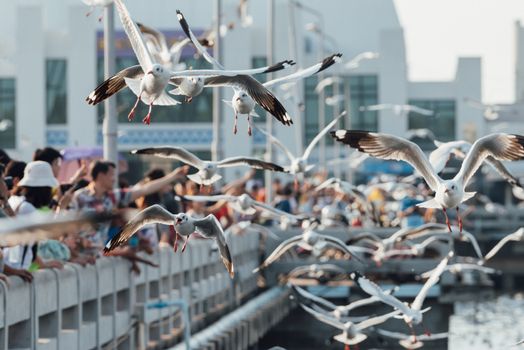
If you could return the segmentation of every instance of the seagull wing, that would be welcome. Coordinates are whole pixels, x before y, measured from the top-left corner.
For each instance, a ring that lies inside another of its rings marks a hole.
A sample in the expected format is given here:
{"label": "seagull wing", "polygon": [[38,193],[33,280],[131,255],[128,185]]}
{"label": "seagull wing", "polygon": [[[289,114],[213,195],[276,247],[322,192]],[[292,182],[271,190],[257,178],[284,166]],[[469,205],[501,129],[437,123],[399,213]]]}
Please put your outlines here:
{"label": "seagull wing", "polygon": [[205,163],[195,155],[183,148],[179,147],[154,147],[152,148],[147,148],[135,150],[131,151],[132,154],[147,155],[151,155],[162,158],[175,159],[183,162],[196,168],[201,169],[205,167]]}
{"label": "seagull wing", "polygon": [[124,69],[119,72],[113,76],[109,78],[96,87],[89,95],[86,99],[88,104],[95,105],[113,95],[121,90],[126,87],[125,78],[135,79],[139,79],[143,77],[144,73],[143,69],[140,65],[136,65]]}
{"label": "seagull wing", "polygon": [[302,240],[302,235],[298,235],[290,238],[284,241],[275,248],[274,250],[265,260],[260,266],[260,267],[254,270],[257,271],[264,268],[268,266],[278,259],[286,252],[291,248],[297,244]]}
{"label": "seagull wing", "polygon": [[177,17],[182,28],[187,37],[189,38],[197,50],[204,58],[207,61],[215,67],[220,68],[218,69],[224,70],[224,66],[221,64],[207,52],[207,51],[200,43],[197,37],[193,33],[190,28],[184,16],[181,11],[177,10]]}
{"label": "seagull wing", "polygon": [[466,157],[459,172],[454,179],[462,182],[466,186],[470,179],[478,169],[486,157],[491,156],[495,159],[500,160],[506,160],[510,161],[524,159],[524,137],[519,135],[497,133],[482,137],[475,142]]}
{"label": "seagull wing", "polygon": [[410,335],[403,333],[398,332],[394,332],[377,328],[376,330],[378,334],[379,334],[386,337],[400,340],[409,339],[410,337]]}
{"label": "seagull wing", "polygon": [[511,174],[507,168],[498,160],[490,156],[486,157],[486,162],[492,166],[510,185],[515,186],[522,187],[519,180],[515,176]]}
{"label": "seagull wing", "polygon": [[255,158],[247,157],[231,157],[218,162],[217,166],[220,168],[223,167],[232,167],[241,165],[245,165],[255,169],[268,170],[280,172],[285,172],[284,168],[274,163],[268,162],[263,161]]}
{"label": "seagull wing", "polygon": [[149,72],[151,69],[154,63],[150,53],[148,50],[142,35],[134,22],[131,17],[126,7],[121,0],[114,0],[114,4],[115,4],[124,29],[128,37],[139,63],[142,68],[144,72]]}
{"label": "seagull wing", "polygon": [[434,114],[435,113],[431,110],[425,109],[417,106],[411,105],[405,105],[405,109],[409,112],[413,112],[419,114],[427,116],[433,116]]}
{"label": "seagull wing", "polygon": [[155,43],[159,48],[161,50],[167,52],[168,50],[167,45],[167,41],[164,34],[161,32],[151,27],[145,25],[141,23],[137,22],[136,25],[137,23],[138,28],[142,34],[146,34],[151,36],[152,37],[153,37],[156,42]]}
{"label": "seagull wing", "polygon": [[216,202],[221,201],[226,200],[224,201],[232,202],[236,201],[239,197],[228,195],[214,195],[210,196],[194,195],[187,195],[182,197],[191,201],[209,202],[207,201]]}
{"label": "seagull wing", "polygon": [[441,275],[445,270],[449,260],[453,256],[453,252],[450,252],[446,258],[445,258],[439,263],[421,289],[415,299],[411,305],[412,308],[416,310],[420,310],[430,288],[436,284],[437,284],[439,280]]}
{"label": "seagull wing", "polygon": [[203,83],[207,86],[229,86],[244,91],[258,104],[284,125],[290,125],[294,123],[282,104],[271,92],[255,79],[248,75],[239,74],[241,75],[228,76],[226,75],[220,75],[206,78]]}
{"label": "seagull wing", "polygon": [[325,127],[322,131],[317,134],[313,140],[309,144],[304,152],[303,157],[306,161],[318,142],[325,136],[327,132],[337,124],[341,117],[345,116],[347,114],[344,110],[343,112],[327,125]]}
{"label": "seagull wing", "polygon": [[397,310],[386,314],[370,318],[355,325],[358,330],[361,331],[365,329],[385,322],[389,319],[400,314],[402,312],[399,310]]}
{"label": "seagull wing", "polygon": [[314,302],[314,303],[322,305],[327,308],[333,310],[337,308],[337,305],[336,305],[329,301],[312,293],[311,293],[304,289],[298,286],[293,285],[292,287],[294,291],[295,291],[301,296]]}
{"label": "seagull wing", "polygon": [[437,190],[440,179],[432,167],[429,161],[418,145],[412,142],[396,136],[385,134],[362,131],[345,130],[341,129],[336,131],[332,131],[331,134],[337,141],[347,144],[351,147],[380,159],[395,160],[402,160],[407,162],[411,165],[422,175],[429,186],[433,191]]}
{"label": "seagull wing", "polygon": [[342,53],[338,53],[326,57],[323,61],[304,69],[283,77],[271,80],[263,84],[267,88],[277,85],[282,84],[292,83],[318,73],[328,68],[341,60]]}
{"label": "seagull wing", "polygon": [[69,213],[56,215],[48,213],[35,212],[31,214],[0,219],[0,246],[7,247],[22,245],[33,244],[36,242],[49,239],[57,239],[66,234],[77,233],[87,226],[90,227],[96,226],[97,223],[110,221],[116,215],[109,213]]}
{"label": "seagull wing", "polygon": [[336,319],[319,312],[318,312],[311,308],[303,304],[299,305],[307,312],[313,316],[318,320],[341,330],[345,330],[344,324],[339,321]]}
{"label": "seagull wing", "polygon": [[410,308],[404,303],[392,295],[388,294],[377,285],[366,278],[360,275],[356,275],[356,280],[360,287],[369,295],[378,297],[382,302],[391,306],[405,314],[410,314],[411,312]]}
{"label": "seagull wing", "polygon": [[220,252],[221,258],[231,278],[235,277],[234,276],[234,267],[232,259],[225,237],[223,229],[218,220],[214,215],[210,214],[208,216],[202,219],[195,219],[193,221],[197,231],[205,237],[208,238],[214,239],[217,243]]}
{"label": "seagull wing", "polygon": [[270,138],[271,142],[283,150],[283,151],[289,159],[291,161],[295,160],[295,156],[290,152],[288,148],[281,143],[277,138],[261,128],[259,128],[255,123],[254,127],[259,131],[265,135],[266,137]]}
{"label": "seagull wing", "polygon": [[141,228],[146,225],[152,223],[159,223],[169,225],[174,225],[174,215],[159,205],[153,205],[141,211],[126,224],[106,245],[103,252],[109,252],[126,242]]}
{"label": "seagull wing", "polygon": [[263,210],[271,213],[280,217],[284,216],[286,217],[290,217],[296,219],[298,219],[298,217],[292,214],[283,211],[266,204],[258,201],[253,200],[252,202],[252,206]]}
{"label": "seagull wing", "polygon": [[507,242],[512,241],[518,241],[522,239],[523,238],[524,228],[520,228],[520,229],[513,233],[506,236],[502,239],[485,255],[484,260],[485,261],[486,261],[492,258]]}
{"label": "seagull wing", "polygon": [[336,248],[350,255],[350,257],[353,257],[360,262],[363,263],[363,261],[345,244],[341,240],[337,238],[332,236],[319,234],[327,243]]}

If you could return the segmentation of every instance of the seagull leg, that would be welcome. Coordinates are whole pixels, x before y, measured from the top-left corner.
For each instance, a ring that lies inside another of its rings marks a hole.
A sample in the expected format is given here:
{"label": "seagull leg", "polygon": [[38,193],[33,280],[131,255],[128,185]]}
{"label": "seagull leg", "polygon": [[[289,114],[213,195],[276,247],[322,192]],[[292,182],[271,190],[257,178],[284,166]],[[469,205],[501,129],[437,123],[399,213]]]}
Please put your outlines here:
{"label": "seagull leg", "polygon": [[190,235],[188,235],[186,239],[185,237],[185,241],[183,246],[181,252],[184,252],[185,250],[190,237]]}
{"label": "seagull leg", "polygon": [[136,101],[133,107],[129,113],[128,116],[128,121],[132,121],[134,119],[135,111],[141,98],[142,91],[138,96]]}
{"label": "seagull leg", "polygon": [[252,134],[252,129],[250,115],[249,113],[247,117],[248,123],[248,135],[251,136]]}
{"label": "seagull leg", "polygon": [[103,17],[104,13],[103,11],[104,11],[102,8],[102,12],[98,18],[98,21],[101,22],[102,22]]}
{"label": "seagull leg", "polygon": [[91,15],[95,8],[94,6],[91,6],[89,11],[84,15],[87,17],[89,17]]}
{"label": "seagull leg", "polygon": [[185,98],[185,102],[187,103],[191,103],[193,98],[192,96],[186,96]]}
{"label": "seagull leg", "polygon": [[299,187],[298,178],[295,174],[294,181],[294,188],[295,192],[298,191]]}
{"label": "seagull leg", "polygon": [[459,207],[456,207],[458,222],[460,235],[461,233],[462,235],[463,225],[462,219],[459,213]]}
{"label": "seagull leg", "polygon": [[153,101],[149,104],[149,108],[148,113],[144,119],[143,118],[143,123],[147,125],[150,125],[151,121],[151,116]]}
{"label": "seagull leg", "polygon": [[413,338],[413,343],[416,343],[417,341],[417,339],[415,331],[413,326],[411,322],[409,323],[408,324],[409,328],[410,328]]}
{"label": "seagull leg", "polygon": [[443,208],[443,211],[445,216],[447,227],[448,225],[449,232],[452,232],[449,219],[447,215],[446,208]]}
{"label": "seagull leg", "polygon": [[175,238],[174,247],[174,252],[177,252],[178,248],[178,234],[175,229],[173,225],[169,225],[169,229],[171,234],[174,234]]}
{"label": "seagull leg", "polygon": [[345,344],[344,350],[350,350],[350,346],[347,344]]}
{"label": "seagull leg", "polygon": [[238,114],[235,110],[235,115],[234,126],[233,130],[234,134],[237,134],[237,124],[238,118]]}

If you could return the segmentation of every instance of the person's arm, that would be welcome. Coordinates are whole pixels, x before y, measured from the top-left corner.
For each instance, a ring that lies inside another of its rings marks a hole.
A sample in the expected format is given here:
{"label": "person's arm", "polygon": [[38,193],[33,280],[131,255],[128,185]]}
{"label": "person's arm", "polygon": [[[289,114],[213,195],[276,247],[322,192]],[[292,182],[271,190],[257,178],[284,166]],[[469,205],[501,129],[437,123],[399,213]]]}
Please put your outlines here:
{"label": "person's arm", "polygon": [[148,182],[138,187],[134,188],[130,190],[130,200],[133,201],[140,197],[144,196],[160,191],[164,186],[168,185],[174,181],[178,176],[187,174],[189,168],[188,166],[184,166],[176,169],[170,173],[159,179]]}

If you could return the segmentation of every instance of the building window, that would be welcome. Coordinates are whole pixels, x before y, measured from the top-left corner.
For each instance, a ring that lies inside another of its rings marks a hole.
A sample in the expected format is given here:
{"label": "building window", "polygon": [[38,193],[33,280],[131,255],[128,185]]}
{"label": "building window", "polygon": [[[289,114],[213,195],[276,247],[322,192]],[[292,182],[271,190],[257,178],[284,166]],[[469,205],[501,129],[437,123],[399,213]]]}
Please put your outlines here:
{"label": "building window", "polygon": [[408,123],[409,129],[416,129],[427,128],[433,132],[437,140],[444,141],[451,141],[455,139],[455,127],[456,105],[455,100],[431,100],[413,99],[408,101],[409,104],[426,109],[434,111],[434,116],[430,117],[421,115],[413,112],[410,112],[408,116]]}
{"label": "building window", "polygon": [[351,129],[373,131],[378,131],[378,113],[375,111],[360,111],[360,107],[363,106],[373,105],[378,103],[378,80],[376,75],[356,75],[345,78],[345,85],[349,83],[350,89],[351,108],[350,115],[350,125],[346,127]]}
{"label": "building window", "polygon": [[[202,93],[198,96],[190,103],[185,103],[183,96],[171,96],[183,103],[175,106],[153,106],[152,119],[152,123],[212,123],[212,88],[205,88]],[[111,98],[116,98],[116,106],[119,123],[129,124],[128,115],[135,102],[137,97],[127,87]],[[136,58],[132,57],[117,57],[116,62],[116,71],[138,64]],[[193,67],[193,69],[208,69],[212,66],[201,59],[198,60],[190,59],[184,61],[188,67]],[[139,103],[136,110],[134,123],[141,123],[148,111],[148,106],[143,103]],[[98,61],[97,72],[99,84],[103,81],[103,57],[99,57]],[[104,104],[103,102],[98,105],[98,122],[102,123],[104,116]],[[176,88],[169,84],[166,91]]]}
{"label": "building window", "polygon": [[[319,132],[319,109],[318,105],[319,99],[319,95],[314,91],[318,83],[318,76],[314,76],[305,79],[305,142],[304,147],[306,147]],[[324,103],[325,126],[326,125],[333,120],[334,115],[333,107]],[[324,94],[325,97],[332,96],[333,92],[333,85],[325,87]],[[326,140],[326,144],[332,144],[333,142],[332,138],[328,137]]]}
{"label": "building window", "polygon": [[67,63],[65,59],[48,59],[46,62],[46,106],[47,124],[67,124]]}
{"label": "building window", "polygon": [[0,148],[12,149],[16,148],[16,136],[15,109],[16,101],[15,78],[0,78]]}

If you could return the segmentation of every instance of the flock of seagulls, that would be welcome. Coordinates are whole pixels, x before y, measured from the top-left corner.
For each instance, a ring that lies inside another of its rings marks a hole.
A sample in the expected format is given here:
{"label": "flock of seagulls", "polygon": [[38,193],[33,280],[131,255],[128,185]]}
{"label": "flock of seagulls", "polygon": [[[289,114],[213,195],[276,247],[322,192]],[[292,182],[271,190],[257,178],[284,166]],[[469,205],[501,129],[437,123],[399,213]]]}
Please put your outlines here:
{"label": "flock of seagulls", "polygon": [[[524,159],[524,136],[498,133],[482,137],[472,144],[462,141],[436,143],[437,149],[428,156],[414,143],[398,136],[357,130],[333,130],[346,112],[341,113],[320,132],[299,156],[294,155],[272,133],[252,125],[255,105],[259,105],[285,126],[293,124],[292,118],[271,89],[293,83],[326,70],[341,60],[342,53],[332,54],[316,64],[283,77],[261,83],[252,76],[288,69],[296,63],[287,59],[270,66],[241,70],[228,70],[206,51],[213,39],[195,36],[183,13],[177,10],[177,18],[187,38],[168,46],[166,38],[160,31],[134,21],[122,0],[83,0],[93,8],[114,3],[139,64],[122,70],[96,87],[85,100],[94,106],[128,87],[138,98],[127,116],[132,120],[140,100],[150,108],[142,122],[151,124],[153,105],[172,106],[191,102],[201,94],[204,88],[225,86],[234,89],[233,99],[226,101],[234,110],[235,123],[233,133],[237,133],[237,115],[247,115],[249,136],[255,128],[281,149],[290,162],[284,166],[250,157],[232,157],[217,161],[203,160],[182,147],[167,146],[133,150],[133,154],[175,159],[193,167],[198,171],[186,177],[203,186],[210,186],[221,179],[219,168],[241,166],[268,171],[288,173],[295,177],[295,184],[303,180],[315,166],[310,160],[312,152],[321,139],[329,133],[336,140],[365,154],[359,161],[368,156],[388,160],[398,160],[410,163],[435,195],[417,206],[444,210],[446,224],[428,224],[413,228],[403,228],[385,238],[369,233],[348,236],[347,240],[320,233],[321,228],[313,218],[287,213],[255,200],[247,194],[219,194],[208,196],[185,196],[185,200],[209,202],[225,201],[237,212],[250,216],[260,211],[280,223],[302,224],[302,234],[283,240],[253,272],[259,272],[289,255],[300,261],[297,251],[306,252],[313,257],[315,263],[297,267],[287,273],[287,279],[301,308],[317,320],[342,331],[333,338],[348,347],[364,342],[371,329],[385,337],[396,339],[403,348],[414,349],[423,346],[423,342],[447,338],[447,333],[430,334],[423,322],[424,314],[430,310],[424,303],[430,289],[438,283],[443,273],[459,274],[469,271],[491,274],[498,271],[484,265],[509,241],[524,241],[524,228],[506,236],[484,256],[474,236],[463,228],[458,206],[476,194],[465,190],[474,174],[485,161],[492,166],[513,186],[520,187],[520,183],[501,162]],[[237,223],[225,231],[213,214],[200,219],[184,213],[172,213],[157,204],[136,213],[103,248],[105,255],[125,243],[141,228],[153,222],[168,225],[175,235],[174,251],[178,250],[178,238],[185,240],[181,252],[185,251],[190,236],[195,232],[216,242],[222,261],[231,278],[235,277],[235,266],[227,243],[237,234],[257,232],[273,240],[280,239],[271,229],[248,221]],[[419,275],[419,279],[425,281],[415,298],[408,304],[395,296],[396,289],[384,290],[370,278],[356,271],[347,271],[336,264],[324,263],[326,254],[335,252],[339,260],[355,259],[355,266],[365,269],[373,263],[379,266],[386,261],[426,256],[429,251],[440,255],[440,261],[434,268]],[[56,238],[86,226],[113,219],[113,214],[82,215],[72,214],[53,216],[40,213],[23,219],[0,219],[0,246],[10,246]],[[334,280],[350,280],[369,296],[345,305],[336,305],[290,282],[297,279]],[[315,191],[331,190],[351,197],[361,204],[370,220],[379,223],[373,204],[368,201],[366,191],[350,183],[337,178],[331,178],[315,187]],[[425,116],[435,116],[433,111],[410,105],[381,104],[361,107],[362,111],[392,110],[397,116],[412,112]],[[190,69],[180,60],[182,48],[191,44],[201,56],[212,65],[213,69]],[[355,316],[352,311],[373,303],[382,303],[393,309],[383,315]],[[388,331],[375,327],[391,319],[402,319],[410,330],[409,334]],[[463,161],[460,170],[453,178],[445,180],[439,176],[452,156]],[[469,241],[477,257],[457,257],[453,245],[455,241]],[[411,184],[396,182],[389,184],[378,184],[390,192],[414,190]],[[252,23],[244,0],[239,4],[238,13],[244,28]],[[458,226],[453,229],[447,214],[448,209],[457,209]],[[424,334],[417,334],[414,328],[420,324],[424,329]],[[177,100],[175,96],[184,96],[184,102]]]}

